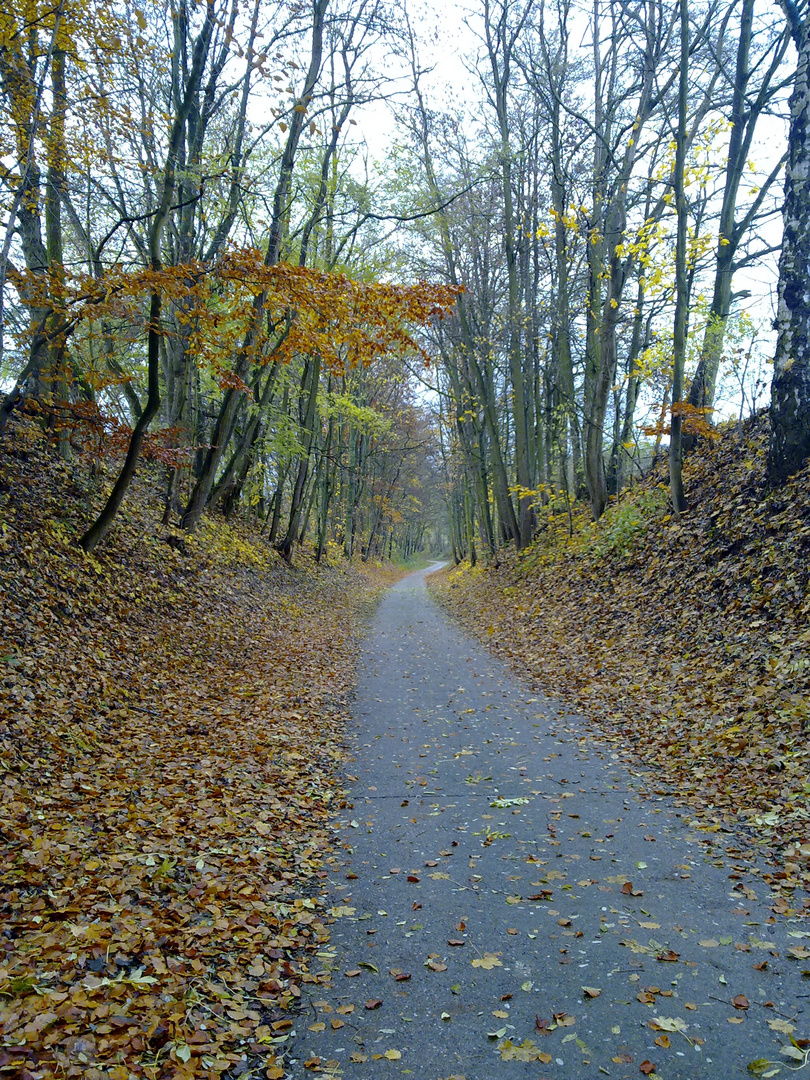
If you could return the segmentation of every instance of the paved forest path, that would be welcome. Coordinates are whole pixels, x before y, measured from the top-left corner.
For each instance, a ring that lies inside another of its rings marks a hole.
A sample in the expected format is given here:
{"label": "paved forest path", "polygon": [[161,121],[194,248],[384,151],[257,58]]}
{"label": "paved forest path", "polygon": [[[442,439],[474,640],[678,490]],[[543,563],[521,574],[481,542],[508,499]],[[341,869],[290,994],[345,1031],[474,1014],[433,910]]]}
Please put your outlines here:
{"label": "paved forest path", "polygon": [[331,873],[332,940],[313,970],[332,969],[331,986],[315,986],[297,1023],[292,1075],[299,1079],[329,1072],[352,1080],[468,1078],[638,1078],[651,1070],[663,1080],[729,1080],[750,1075],[745,1066],[754,1059],[778,1060],[792,1025],[797,1039],[808,1035],[807,923],[771,918],[767,887],[709,860],[685,809],[650,791],[650,778],[635,777],[585,729],[584,722],[526,688],[502,663],[453,625],[427,596],[424,571],[409,575],[385,595],[366,642],[354,716],[355,761],[348,766],[352,803],[342,824],[346,860]]}

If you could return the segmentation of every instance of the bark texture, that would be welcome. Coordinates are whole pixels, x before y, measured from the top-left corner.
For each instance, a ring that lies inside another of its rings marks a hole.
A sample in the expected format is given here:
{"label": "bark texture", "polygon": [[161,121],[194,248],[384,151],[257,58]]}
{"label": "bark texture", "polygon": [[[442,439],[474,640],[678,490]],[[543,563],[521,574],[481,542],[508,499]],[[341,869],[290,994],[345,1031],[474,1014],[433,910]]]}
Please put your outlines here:
{"label": "bark texture", "polygon": [[810,453],[810,183],[810,21],[806,17],[800,20],[793,5],[785,5],[798,55],[796,77],[790,103],[790,126],[785,190],[783,247],[780,259],[777,322],[778,336],[774,367],[771,414],[772,428],[768,461],[768,477],[772,485],[779,486],[800,468]]}

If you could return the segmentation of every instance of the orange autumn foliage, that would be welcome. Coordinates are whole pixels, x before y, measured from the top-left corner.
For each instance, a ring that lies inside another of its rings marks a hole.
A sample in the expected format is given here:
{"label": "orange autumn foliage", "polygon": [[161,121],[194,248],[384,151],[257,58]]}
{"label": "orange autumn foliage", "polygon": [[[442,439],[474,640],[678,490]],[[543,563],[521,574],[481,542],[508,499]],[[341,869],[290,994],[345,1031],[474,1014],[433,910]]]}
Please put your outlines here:
{"label": "orange autumn foliage", "polygon": [[[148,297],[157,291],[165,304],[178,304],[177,323],[190,333],[189,347],[200,365],[208,365],[222,385],[246,389],[243,379],[233,370],[232,363],[248,333],[250,358],[256,363],[287,362],[296,355],[319,355],[324,365],[336,374],[391,353],[428,358],[412,330],[450,312],[462,288],[421,282],[412,285],[356,281],[344,275],[283,263],[267,266],[257,248],[231,250],[213,265],[197,261],[159,269],[114,267],[100,280],[79,274],[66,284],[64,301],[57,310],[51,301],[53,336],[68,337],[84,323],[90,334],[97,319],[113,319],[144,332]],[[9,274],[16,287],[32,301],[40,292],[43,305],[48,303],[46,277],[25,271]],[[256,297],[264,298],[262,325],[253,327]]]}

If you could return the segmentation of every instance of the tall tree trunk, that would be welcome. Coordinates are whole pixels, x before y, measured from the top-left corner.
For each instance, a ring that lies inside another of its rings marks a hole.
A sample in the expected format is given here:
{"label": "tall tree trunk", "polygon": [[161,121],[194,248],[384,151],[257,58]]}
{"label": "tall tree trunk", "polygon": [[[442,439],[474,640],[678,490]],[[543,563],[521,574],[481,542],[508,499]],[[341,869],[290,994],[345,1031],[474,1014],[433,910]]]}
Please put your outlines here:
{"label": "tall tree trunk", "polygon": [[[482,411],[483,421],[490,439],[494,495],[506,539],[518,542],[520,527],[510,493],[510,483],[501,443],[501,436],[492,382],[486,360],[481,362],[463,293],[458,297],[457,309],[461,350],[473,385],[471,396],[478,399]],[[428,115],[419,84],[419,70],[411,37],[411,62],[414,91],[418,105],[416,133],[421,149],[421,156],[430,192],[437,208],[436,217],[448,279],[453,286],[460,283],[448,217],[442,208],[445,203],[434,167],[431,149]],[[460,414],[468,408],[462,397],[456,394],[456,407]]]}
{"label": "tall tree trunk", "polygon": [[[106,535],[132,481],[148,429],[160,406],[159,364],[160,318],[162,298],[158,289],[151,293],[148,339],[148,385],[147,402],[135,426],[122,469],[103,509],[95,521],[77,542],[87,552],[91,552]],[[164,169],[160,201],[151,226],[149,240],[150,265],[155,272],[162,268],[161,244],[163,232],[175,187],[177,159],[185,125],[201,80],[215,23],[214,0],[208,0],[205,21],[195,44],[192,63],[183,99],[171,129],[168,152]]]}
{"label": "tall tree trunk", "polygon": [[[741,13],[730,115],[731,126],[716,250],[713,295],[697,368],[689,388],[688,401],[693,408],[712,408],[724,343],[726,328],[732,305],[732,285],[740,243],[753,224],[765,197],[781,170],[781,163],[762,184],[757,197],[739,222],[736,217],[739,190],[746,171],[758,120],[776,90],[776,76],[783,59],[787,43],[787,36],[773,43],[770,63],[764,68],[764,57],[757,58],[756,71],[763,70],[756,93],[751,85],[750,53],[753,36],[754,0],[743,0]],[[693,436],[684,435],[684,447],[687,451],[695,441]]]}
{"label": "tall tree trunk", "polygon": [[629,458],[627,446],[632,441],[635,410],[641,388],[641,371],[639,367],[639,358],[648,344],[649,334],[649,317],[646,321],[647,329],[645,334],[644,297],[645,293],[643,282],[639,280],[637,291],[632,337],[628,354],[628,367],[625,400],[620,433],[612,449],[609,471],[609,491],[618,496],[624,488],[626,479],[625,465]]}
{"label": "tall tree trunk", "polygon": [[677,131],[674,179],[677,228],[675,269],[676,297],[673,332],[673,367],[671,424],[669,454],[670,489],[674,514],[678,515],[686,509],[682,477],[682,406],[684,379],[688,301],[687,260],[687,221],[688,211],[685,192],[685,168],[686,158],[689,46],[689,28],[687,0],[679,0],[680,26],[680,52]]}
{"label": "tall tree trunk", "polygon": [[[290,118],[289,129],[279,168],[279,176],[275,188],[267,248],[264,261],[266,266],[275,266],[280,261],[297,150],[306,121],[306,112],[320,75],[323,53],[323,42],[326,14],[330,0],[314,0],[312,38],[309,64],[301,94]],[[192,493],[182,520],[182,527],[190,532],[195,529],[208,503],[217,473],[233,433],[238,414],[244,404],[244,392],[232,388],[226,391],[215,426],[211,446],[206,455],[203,468]],[[254,296],[251,324],[240,349],[235,366],[235,373],[243,382],[247,378],[254,355],[254,348],[265,309],[265,294],[261,293]]]}
{"label": "tall tree trunk", "polygon": [[513,47],[531,8],[531,0],[526,2],[514,28],[507,25],[509,5],[503,0],[496,18],[491,17],[489,0],[485,0],[485,30],[494,90],[494,100],[499,132],[499,148],[503,206],[504,248],[507,274],[508,332],[508,359],[512,397],[515,470],[518,489],[518,526],[515,538],[518,547],[526,546],[532,538],[534,521],[528,423],[523,362],[522,321],[523,310],[518,255],[517,226],[514,204],[508,99]]}
{"label": "tall tree trunk", "polygon": [[306,394],[306,403],[303,414],[302,423],[303,442],[296,479],[292,493],[288,525],[284,538],[277,544],[277,549],[286,561],[290,561],[293,542],[297,536],[304,499],[305,487],[308,475],[311,452],[315,435],[315,423],[317,412],[317,394],[320,376],[321,358],[317,355],[307,360],[301,394]]}
{"label": "tall tree trunk", "polygon": [[769,483],[779,487],[802,466],[810,453],[810,297],[807,292],[810,273],[810,172],[810,17],[802,18],[792,0],[782,0],[798,55],[795,81],[790,101],[790,122],[785,190],[783,247],[779,267],[777,324],[778,334],[772,387],[771,430],[767,469]]}

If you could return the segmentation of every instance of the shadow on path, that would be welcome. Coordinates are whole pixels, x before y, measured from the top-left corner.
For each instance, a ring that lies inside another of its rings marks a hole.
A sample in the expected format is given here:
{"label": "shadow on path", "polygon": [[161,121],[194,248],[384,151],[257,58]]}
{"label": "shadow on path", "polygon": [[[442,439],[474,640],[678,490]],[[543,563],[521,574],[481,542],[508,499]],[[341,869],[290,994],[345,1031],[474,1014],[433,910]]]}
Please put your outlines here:
{"label": "shadow on path", "polygon": [[333,938],[312,969],[332,974],[313,990],[299,1018],[292,1069],[296,1078],[335,1074],[350,1080],[408,1076],[414,1080],[514,1078],[639,1078],[651,1062],[661,1080],[729,1080],[750,1075],[745,1066],[754,1059],[778,1060],[792,1026],[797,1037],[810,1036],[806,1020],[809,928],[799,921],[774,923],[765,902],[727,866],[706,861],[686,811],[652,792],[557,703],[533,694],[498,660],[454,626],[426,595],[425,578],[433,567],[410,575],[387,593],[376,614],[364,652],[351,734],[355,760],[348,765],[350,806],[341,825],[346,859],[329,875]]}

